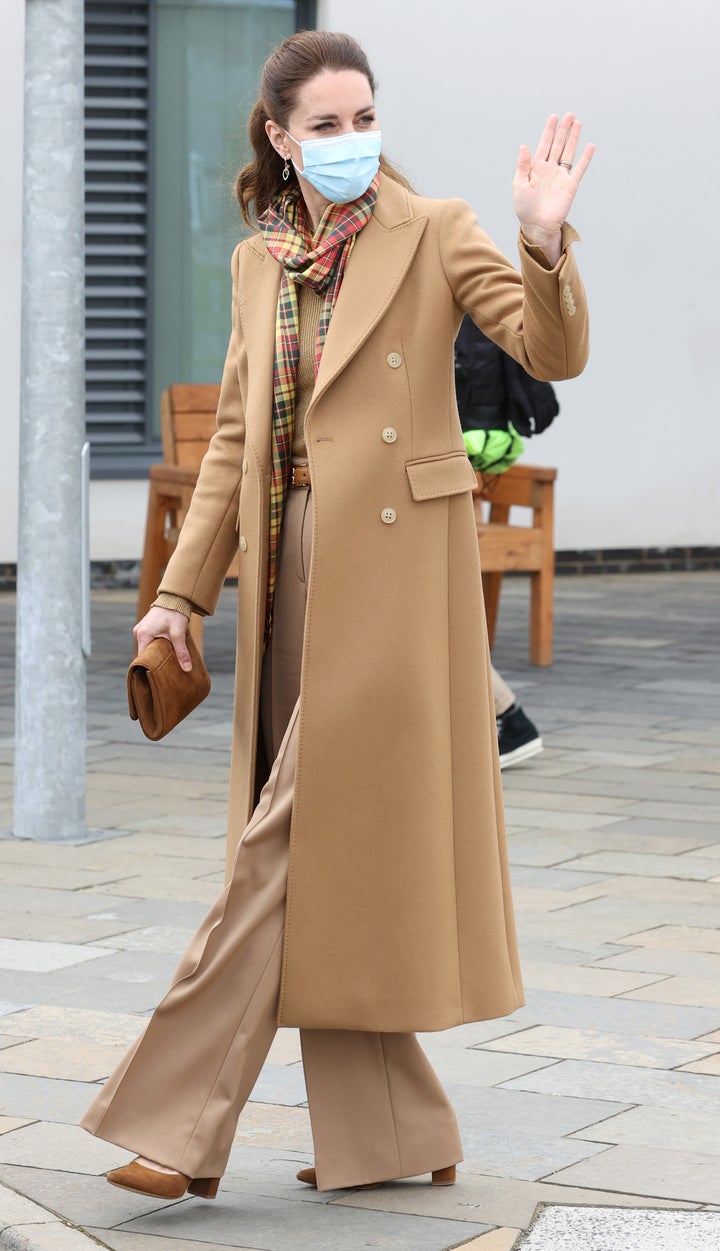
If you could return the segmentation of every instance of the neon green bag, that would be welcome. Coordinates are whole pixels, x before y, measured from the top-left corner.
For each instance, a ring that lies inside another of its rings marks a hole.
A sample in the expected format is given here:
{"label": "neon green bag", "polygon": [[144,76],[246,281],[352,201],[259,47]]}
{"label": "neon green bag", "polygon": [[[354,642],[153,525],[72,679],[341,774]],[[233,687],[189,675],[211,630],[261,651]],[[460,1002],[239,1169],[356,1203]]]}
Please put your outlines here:
{"label": "neon green bag", "polygon": [[507,429],[473,429],[462,432],[468,457],[474,470],[485,473],[501,473],[508,469],[519,457],[524,449],[524,440],[509,422]]}

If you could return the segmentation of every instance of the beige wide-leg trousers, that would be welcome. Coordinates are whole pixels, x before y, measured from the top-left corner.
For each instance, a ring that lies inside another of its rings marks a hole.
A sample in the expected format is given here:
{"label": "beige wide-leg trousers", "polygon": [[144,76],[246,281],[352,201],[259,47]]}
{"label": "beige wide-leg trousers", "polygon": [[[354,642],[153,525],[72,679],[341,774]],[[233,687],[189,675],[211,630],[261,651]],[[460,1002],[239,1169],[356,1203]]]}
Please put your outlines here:
{"label": "beige wide-leg trousers", "polygon": [[[306,592],[312,541],[312,503],[309,489],[288,491],[279,556],[273,637],[263,662],[261,705],[263,732],[273,768],[238,847],[231,881],[209,912],[182,959],[170,989],[139,1038],[97,1096],[80,1123],[89,1132],[192,1177],[221,1177],[230,1153],[238,1117],[253,1088],[275,1034],[280,979],[290,830],[297,746],[298,705]],[[462,1152],[455,1114],[414,1034],[302,1029],[301,1042],[319,1188],[325,1190],[426,1173],[461,1160]]]}

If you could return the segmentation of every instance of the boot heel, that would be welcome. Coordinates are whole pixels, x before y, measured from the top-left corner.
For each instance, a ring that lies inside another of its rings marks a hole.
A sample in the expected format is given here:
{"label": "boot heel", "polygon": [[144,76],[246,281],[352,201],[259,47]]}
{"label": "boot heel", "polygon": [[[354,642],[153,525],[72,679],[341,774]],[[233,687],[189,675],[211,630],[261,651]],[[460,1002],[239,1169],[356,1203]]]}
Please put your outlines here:
{"label": "boot heel", "polygon": [[446,1186],[454,1184],[456,1180],[456,1165],[449,1166],[432,1172],[432,1186]]}
{"label": "boot heel", "polygon": [[191,1181],[187,1188],[187,1193],[207,1199],[212,1199],[216,1197],[218,1191],[220,1178],[196,1178]]}

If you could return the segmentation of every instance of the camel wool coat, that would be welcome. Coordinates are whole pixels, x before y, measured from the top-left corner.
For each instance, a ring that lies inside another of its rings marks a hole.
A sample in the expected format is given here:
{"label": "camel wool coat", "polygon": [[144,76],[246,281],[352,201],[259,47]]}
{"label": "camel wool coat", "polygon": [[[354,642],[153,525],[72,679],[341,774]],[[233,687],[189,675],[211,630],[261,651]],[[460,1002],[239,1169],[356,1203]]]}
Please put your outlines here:
{"label": "camel wool coat", "polygon": [[[521,273],[495,248],[464,201],[421,199],[383,175],[374,214],[354,243],[326,340],[305,428],[313,492],[313,549],[305,624],[298,749],[278,1021],[280,1025],[377,1031],[437,1030],[509,1013],[522,1003],[507,861],[479,557],[471,495],[475,479],[465,453],[455,400],[452,345],[464,311],[533,375],[550,381],[577,375],[587,360],[586,302],[569,244],[577,235],[566,225],[563,256],[552,270],[538,251],[520,243]],[[259,695],[266,591],[275,316],[281,270],[258,234],[240,243],[233,256],[233,326],[213,439],[203,463],[193,501],[160,590],[190,599],[202,613],[212,614],[230,561],[239,545],[237,665],[229,825],[229,864],[268,770],[258,745]]]}

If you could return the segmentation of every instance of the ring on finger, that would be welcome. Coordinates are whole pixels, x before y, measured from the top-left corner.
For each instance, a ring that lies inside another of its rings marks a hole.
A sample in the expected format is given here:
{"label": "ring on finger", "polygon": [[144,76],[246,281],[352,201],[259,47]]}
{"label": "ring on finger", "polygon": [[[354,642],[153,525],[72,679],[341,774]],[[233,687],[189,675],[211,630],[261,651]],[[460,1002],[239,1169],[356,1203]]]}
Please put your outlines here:
{"label": "ring on finger", "polygon": [[572,169],[572,162],[569,162],[560,160],[558,163],[561,166],[565,168],[569,171]]}

